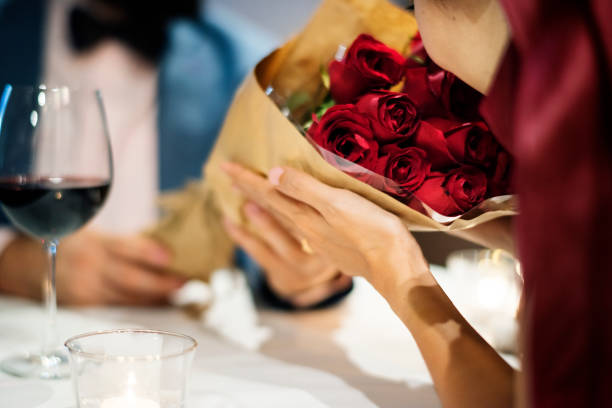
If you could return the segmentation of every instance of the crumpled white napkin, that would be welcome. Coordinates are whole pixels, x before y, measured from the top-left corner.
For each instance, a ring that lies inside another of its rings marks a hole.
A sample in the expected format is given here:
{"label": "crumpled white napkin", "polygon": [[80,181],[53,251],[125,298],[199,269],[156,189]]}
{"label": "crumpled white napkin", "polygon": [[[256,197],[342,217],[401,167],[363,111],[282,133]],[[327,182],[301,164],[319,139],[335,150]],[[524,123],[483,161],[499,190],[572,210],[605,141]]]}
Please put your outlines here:
{"label": "crumpled white napkin", "polygon": [[209,306],[202,315],[202,320],[205,326],[213,330],[226,339],[249,350],[256,350],[272,336],[271,328],[259,325],[257,312],[250,289],[242,271],[234,269],[219,269],[212,274],[209,285],[200,281],[190,281],[174,294],[170,302],[177,306],[184,306],[196,304],[200,306]]}

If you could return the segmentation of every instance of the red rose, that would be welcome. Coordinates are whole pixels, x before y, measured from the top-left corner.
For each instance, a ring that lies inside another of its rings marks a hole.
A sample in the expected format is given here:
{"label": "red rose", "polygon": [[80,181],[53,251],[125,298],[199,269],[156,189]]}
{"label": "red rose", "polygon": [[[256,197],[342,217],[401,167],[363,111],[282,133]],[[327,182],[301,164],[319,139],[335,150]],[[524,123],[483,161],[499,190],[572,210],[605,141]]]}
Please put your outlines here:
{"label": "red rose", "polygon": [[405,60],[398,52],[386,46],[369,35],[362,34],[351,45],[342,61],[332,61],[329,66],[330,84],[330,91],[335,103],[344,104],[354,102],[357,98],[370,90],[377,89],[386,89],[400,81],[404,73],[403,65]]}
{"label": "red rose", "polygon": [[444,70],[428,59],[427,65],[421,66],[412,62],[406,64],[405,80],[402,92],[407,94],[416,104],[425,116],[450,116],[464,120],[474,120],[479,117],[478,108],[482,95],[459,79],[453,74]]}
{"label": "red rose", "polygon": [[403,137],[411,136],[416,130],[418,123],[418,112],[416,107],[412,101],[404,94],[387,91],[378,91],[364,95],[360,98],[356,105],[360,112],[370,115],[372,118],[372,125],[376,138],[382,142],[386,142]]}
{"label": "red rose", "polygon": [[416,131],[413,144],[426,152],[434,170],[442,170],[450,167],[454,167],[458,165],[458,163],[449,150],[444,133],[444,129],[435,122],[421,121],[418,130]]}
{"label": "red rose", "polygon": [[434,175],[426,180],[420,189],[415,192],[416,197],[438,213],[447,216],[454,216],[459,215],[467,211],[484,200],[487,190],[487,180],[486,175],[475,167],[467,166],[454,169],[445,175],[439,173]]}
{"label": "red rose", "polygon": [[367,169],[374,170],[377,160],[379,147],[374,137],[369,117],[357,111],[355,105],[334,105],[324,114],[319,121],[314,121],[307,132],[316,144],[342,158],[359,165]]}
{"label": "red rose", "polygon": [[406,147],[402,148],[395,144],[390,144],[385,146],[381,150],[381,155],[385,158],[383,167],[378,167],[378,173],[391,180],[397,185],[386,189],[392,193],[404,197],[409,195],[421,187],[425,179],[429,176],[431,165],[424,150],[414,147]]}
{"label": "red rose", "polygon": [[445,187],[449,194],[462,209],[466,211],[483,201],[486,195],[487,187],[487,179],[485,174],[476,168],[471,166],[464,166],[448,173],[445,182]]}
{"label": "red rose", "polygon": [[412,66],[411,62],[411,67],[406,70],[404,84],[402,91],[404,93],[418,106],[419,110],[422,114],[427,116],[434,115],[442,115],[444,112],[441,104],[430,88],[427,66]]}
{"label": "red rose", "polygon": [[475,122],[463,124],[446,131],[445,134],[448,149],[454,158],[459,162],[476,164],[481,166],[488,167],[495,163],[497,152],[500,146],[484,122]]}

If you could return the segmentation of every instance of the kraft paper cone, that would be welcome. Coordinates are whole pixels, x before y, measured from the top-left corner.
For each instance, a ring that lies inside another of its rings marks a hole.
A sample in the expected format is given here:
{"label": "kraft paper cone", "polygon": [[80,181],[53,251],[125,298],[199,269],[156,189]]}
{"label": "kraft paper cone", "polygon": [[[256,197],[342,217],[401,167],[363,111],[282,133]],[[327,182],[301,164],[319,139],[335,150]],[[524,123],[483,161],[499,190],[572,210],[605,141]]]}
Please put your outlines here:
{"label": "kraft paper cone", "polygon": [[401,218],[408,228],[417,231],[438,230],[445,231],[465,229],[496,218],[516,214],[509,210],[488,211],[469,220],[459,219],[447,225],[440,224],[389,196],[353,178],[328,164],[308,141],[282,113],[264,91],[270,85],[287,96],[298,89],[315,95],[320,82],[320,66],[331,61],[339,44],[349,45],[360,33],[368,33],[406,55],[410,41],[417,30],[416,21],[411,14],[383,0],[326,0],[320,7],[302,33],[260,62],[245,80],[235,97],[212,153],[204,168],[204,177],[202,181],[166,198],[166,217],[150,234],[172,250],[175,257],[173,270],[182,275],[206,280],[216,268],[228,266],[232,263],[232,245],[222,226],[222,213],[241,225],[245,223],[241,213],[243,198],[232,189],[229,177],[218,166],[225,161],[235,161],[263,175],[275,166],[286,165],[299,169],[332,186],[348,189],[366,198]]}

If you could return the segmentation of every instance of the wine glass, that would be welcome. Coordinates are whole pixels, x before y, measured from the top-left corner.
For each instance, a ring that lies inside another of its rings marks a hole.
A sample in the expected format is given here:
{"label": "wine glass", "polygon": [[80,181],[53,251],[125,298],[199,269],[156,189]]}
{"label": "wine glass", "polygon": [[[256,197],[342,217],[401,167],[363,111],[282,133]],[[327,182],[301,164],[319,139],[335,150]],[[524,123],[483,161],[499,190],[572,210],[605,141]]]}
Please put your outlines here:
{"label": "wine glass", "polygon": [[61,378],[69,376],[67,353],[60,349],[56,333],[56,310],[55,263],[59,240],[77,230],[90,220],[102,206],[109,191],[113,175],[112,156],[103,102],[99,91],[72,90],[67,87],[48,88],[44,85],[35,87],[6,85],[0,99],[0,205],[13,225],[22,232],[40,241],[48,256],[50,266],[44,288],[47,319],[41,352],[10,357],[0,363],[3,371],[20,377]]}

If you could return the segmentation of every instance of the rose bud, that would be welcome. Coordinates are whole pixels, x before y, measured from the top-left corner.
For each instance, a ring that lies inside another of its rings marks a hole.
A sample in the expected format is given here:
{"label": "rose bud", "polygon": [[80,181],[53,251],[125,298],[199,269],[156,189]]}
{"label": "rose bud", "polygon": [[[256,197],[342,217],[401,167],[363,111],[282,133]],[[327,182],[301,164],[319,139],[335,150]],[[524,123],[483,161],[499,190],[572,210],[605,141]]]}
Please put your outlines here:
{"label": "rose bud", "polygon": [[379,167],[377,173],[381,174],[394,182],[392,187],[388,186],[385,190],[402,197],[406,197],[421,187],[425,179],[429,176],[431,165],[426,154],[422,149],[415,147],[400,147],[395,144],[388,144],[381,149],[381,156],[385,158],[383,168]]}
{"label": "rose bud", "polygon": [[445,182],[445,187],[451,196],[463,211],[467,211],[484,200],[487,189],[487,179],[485,174],[477,168],[470,166],[463,166],[448,173]]}
{"label": "rose bud", "polygon": [[459,162],[465,162],[479,165],[487,168],[494,164],[500,146],[484,122],[474,122],[472,123],[466,123],[446,131],[445,134],[448,149],[454,158]]}
{"label": "rose bud", "polygon": [[427,179],[423,184],[420,189],[415,192],[415,196],[435,211],[446,216],[455,216],[460,215],[469,210],[484,200],[487,190],[487,180],[486,175],[475,167],[467,166],[454,169],[445,175],[438,173]]}
{"label": "rose bud", "polygon": [[413,139],[413,144],[426,152],[434,170],[441,170],[457,166],[458,163],[449,150],[447,144],[443,129],[435,125],[433,121],[421,121]]}
{"label": "rose bud", "polygon": [[418,112],[416,107],[406,94],[387,91],[376,91],[365,95],[361,97],[356,105],[359,111],[372,116],[372,125],[376,138],[383,143],[400,138],[405,138],[411,136],[416,130],[418,126]]}
{"label": "rose bud", "polygon": [[369,117],[358,112],[355,105],[335,105],[326,111],[319,121],[314,121],[307,133],[317,145],[347,160],[370,170],[374,170],[377,161],[379,148],[378,144],[374,137]]}
{"label": "rose bud", "polygon": [[335,102],[339,104],[352,103],[360,96],[374,89],[387,89],[401,80],[404,73],[404,58],[396,51],[386,46],[369,35],[361,34],[351,45],[342,61],[332,61],[329,66],[330,84],[330,92]]}

